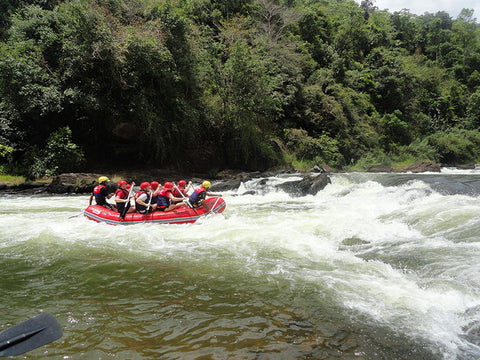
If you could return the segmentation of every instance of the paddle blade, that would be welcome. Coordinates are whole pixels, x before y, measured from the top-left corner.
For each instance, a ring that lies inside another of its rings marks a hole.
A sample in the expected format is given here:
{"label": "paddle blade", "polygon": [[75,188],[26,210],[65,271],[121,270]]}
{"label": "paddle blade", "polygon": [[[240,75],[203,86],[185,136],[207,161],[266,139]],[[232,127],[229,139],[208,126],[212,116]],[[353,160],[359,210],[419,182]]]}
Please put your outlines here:
{"label": "paddle blade", "polygon": [[62,335],[62,330],[56,319],[51,315],[46,313],[37,316],[22,323],[12,327],[0,333],[0,356],[6,357],[9,356],[16,356],[24,353],[59,339]]}
{"label": "paddle blade", "polygon": [[123,220],[125,219],[125,215],[126,215],[128,210],[129,210],[131,206],[130,202],[129,202],[127,203],[126,203],[120,215]]}

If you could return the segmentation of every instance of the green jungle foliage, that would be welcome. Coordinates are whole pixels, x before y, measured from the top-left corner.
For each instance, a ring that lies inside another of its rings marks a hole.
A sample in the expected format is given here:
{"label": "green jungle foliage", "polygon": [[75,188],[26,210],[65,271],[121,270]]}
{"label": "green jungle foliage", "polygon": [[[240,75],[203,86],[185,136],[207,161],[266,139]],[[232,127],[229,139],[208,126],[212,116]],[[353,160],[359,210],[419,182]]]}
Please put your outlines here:
{"label": "green jungle foliage", "polygon": [[0,167],[32,177],[90,167],[177,167],[196,171],[229,168],[259,170],[281,166],[291,160],[342,167],[378,162],[433,160],[449,164],[480,161],[480,29],[472,10],[464,9],[455,19],[445,12],[415,15],[405,11],[391,13],[377,9],[372,0],[363,0],[360,5],[350,0],[3,0],[0,6]]}

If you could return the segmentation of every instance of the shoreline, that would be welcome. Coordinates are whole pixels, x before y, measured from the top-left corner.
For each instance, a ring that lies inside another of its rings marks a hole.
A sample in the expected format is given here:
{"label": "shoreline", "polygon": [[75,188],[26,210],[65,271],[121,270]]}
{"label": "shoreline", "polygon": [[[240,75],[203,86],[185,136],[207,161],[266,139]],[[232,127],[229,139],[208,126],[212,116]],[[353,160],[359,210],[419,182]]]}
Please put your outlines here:
{"label": "shoreline", "polygon": [[[198,184],[205,180],[213,181],[216,190],[223,191],[238,188],[242,182],[257,178],[268,177],[285,174],[300,174],[303,179],[303,187],[313,186],[318,180],[319,175],[323,175],[322,186],[326,186],[326,179],[330,180],[327,175],[338,173],[343,173],[347,171],[334,171],[326,165],[322,167],[316,166],[307,172],[301,171],[293,168],[260,172],[261,171],[224,170],[218,173],[213,177],[203,173],[182,173],[181,171],[168,169],[130,170],[114,172],[110,171],[103,173],[66,173],[55,176],[49,179],[43,179],[39,181],[26,181],[22,183],[13,184],[6,181],[0,182],[0,194],[37,195],[72,194],[90,194],[99,176],[105,175],[111,179],[110,190],[114,191],[119,180],[124,179],[130,182],[134,181],[138,185],[144,181],[157,181],[161,183],[183,179]],[[401,174],[410,173],[414,174],[430,172],[440,173],[441,169],[452,168],[459,170],[474,170],[478,167],[474,165],[442,166],[432,162],[418,162],[400,171],[389,166],[372,166],[366,171],[351,171],[361,173],[390,173]],[[301,192],[312,193],[303,188]]]}

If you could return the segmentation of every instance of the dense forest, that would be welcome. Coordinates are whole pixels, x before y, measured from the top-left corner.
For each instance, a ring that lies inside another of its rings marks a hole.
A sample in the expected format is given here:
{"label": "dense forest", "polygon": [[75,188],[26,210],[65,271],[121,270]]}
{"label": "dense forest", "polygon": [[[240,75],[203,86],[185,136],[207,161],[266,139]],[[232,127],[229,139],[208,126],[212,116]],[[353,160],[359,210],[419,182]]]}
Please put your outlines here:
{"label": "dense forest", "polygon": [[455,19],[446,12],[417,15],[404,11],[391,13],[377,8],[372,0],[359,3],[349,0],[1,0],[0,8],[0,173],[16,173],[36,177],[80,169],[170,167],[214,172],[223,169],[260,170],[294,164],[312,165],[325,163],[335,168],[361,169],[372,164],[386,164],[429,160],[449,164],[472,163],[480,161],[480,28],[472,10],[464,9]]}

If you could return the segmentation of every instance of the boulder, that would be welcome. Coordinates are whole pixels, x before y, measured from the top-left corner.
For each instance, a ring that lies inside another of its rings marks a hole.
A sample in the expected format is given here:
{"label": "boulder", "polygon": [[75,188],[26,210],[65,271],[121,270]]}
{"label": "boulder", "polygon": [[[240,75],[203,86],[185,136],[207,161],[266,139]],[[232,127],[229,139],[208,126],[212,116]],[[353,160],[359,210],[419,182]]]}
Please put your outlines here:
{"label": "boulder", "polygon": [[221,191],[226,191],[238,189],[242,182],[242,178],[234,178],[236,179],[231,179],[218,182],[216,182],[211,186],[211,190],[212,192]]}
{"label": "boulder", "polygon": [[316,165],[312,167],[309,171],[309,172],[314,173],[330,173],[333,171],[331,167],[326,164],[324,164],[321,166]]}
{"label": "boulder", "polygon": [[386,165],[376,165],[369,167],[367,171],[370,172],[376,172],[374,173],[383,172],[392,172],[393,170],[394,169],[390,166]]}
{"label": "boulder", "polygon": [[440,164],[433,162],[429,162],[423,161],[425,162],[419,162],[409,166],[406,170],[408,172],[416,173],[427,172],[440,172],[441,164]]}
{"label": "boulder", "polygon": [[322,168],[324,171],[325,172],[329,173],[333,172],[333,169],[329,166],[327,164],[323,164],[322,167]]}
{"label": "boulder", "polygon": [[[95,185],[99,175],[95,174],[77,173],[66,173],[54,177],[50,183],[47,188],[47,192],[56,194],[71,193],[91,193],[93,188]],[[109,187],[115,188],[115,184]],[[109,189],[110,191],[113,189]]]}
{"label": "boulder", "polygon": [[297,196],[316,195],[319,191],[324,189],[331,181],[327,174],[323,173],[317,176],[312,176],[308,175],[301,180],[293,181],[289,181],[278,185],[277,187],[293,196]]}
{"label": "boulder", "polygon": [[309,171],[309,172],[316,173],[321,173],[325,171],[320,167],[317,165],[313,166]]}
{"label": "boulder", "polygon": [[34,182],[27,182],[11,186],[5,189],[14,193],[29,194],[38,194],[46,192],[49,184],[48,183]]}
{"label": "boulder", "polygon": [[476,166],[475,164],[459,164],[461,165],[456,165],[456,168],[462,170],[473,170],[477,167]]}

